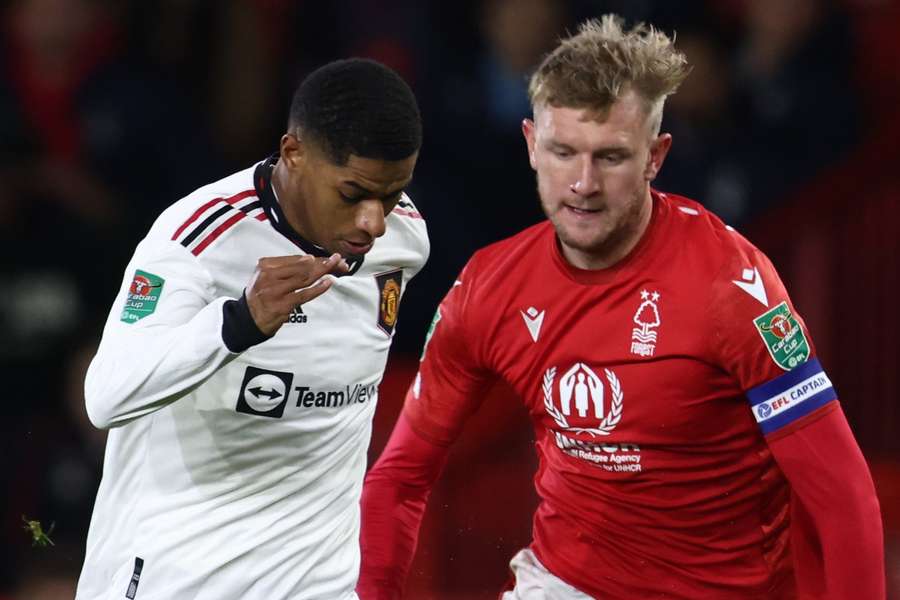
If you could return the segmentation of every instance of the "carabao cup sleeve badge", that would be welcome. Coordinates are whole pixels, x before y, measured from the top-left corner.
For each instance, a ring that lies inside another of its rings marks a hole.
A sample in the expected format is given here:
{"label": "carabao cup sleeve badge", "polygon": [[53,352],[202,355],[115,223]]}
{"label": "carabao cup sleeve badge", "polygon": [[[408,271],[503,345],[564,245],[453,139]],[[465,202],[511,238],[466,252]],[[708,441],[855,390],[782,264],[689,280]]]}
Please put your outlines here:
{"label": "carabao cup sleeve badge", "polygon": [[133,323],[154,313],[162,293],[165,280],[161,277],[141,270],[136,270],[126,296],[125,304],[120,319],[124,323]]}
{"label": "carabao cup sleeve badge", "polygon": [[807,361],[810,354],[810,348],[802,328],[785,301],[770,310],[754,319],[754,323],[775,363],[784,370],[790,370]]}

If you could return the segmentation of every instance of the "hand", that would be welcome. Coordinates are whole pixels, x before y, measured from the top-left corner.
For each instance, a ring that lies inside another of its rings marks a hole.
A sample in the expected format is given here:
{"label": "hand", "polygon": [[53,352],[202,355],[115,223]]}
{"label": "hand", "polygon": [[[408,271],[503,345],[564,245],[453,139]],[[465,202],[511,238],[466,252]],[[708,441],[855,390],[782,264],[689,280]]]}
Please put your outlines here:
{"label": "hand", "polygon": [[308,302],[322,294],[332,286],[333,279],[324,276],[331,273],[341,274],[350,271],[346,261],[337,253],[326,258],[308,256],[286,256],[261,258],[246,291],[246,296],[251,315],[259,329],[268,336],[273,335],[288,318],[294,307]]}

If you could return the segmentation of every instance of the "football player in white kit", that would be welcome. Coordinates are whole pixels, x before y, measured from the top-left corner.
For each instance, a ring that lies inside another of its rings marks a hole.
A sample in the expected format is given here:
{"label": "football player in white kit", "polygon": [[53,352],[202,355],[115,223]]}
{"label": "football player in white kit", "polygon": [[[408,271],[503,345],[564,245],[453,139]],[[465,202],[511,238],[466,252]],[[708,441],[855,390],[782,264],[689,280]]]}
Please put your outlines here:
{"label": "football player in white kit", "polygon": [[421,120],[413,93],[396,73],[372,60],[352,59],[331,63],[310,74],[297,89],[277,155],[195,191],[164,210],[136,250],[125,272],[85,382],[87,412],[95,426],[111,429],[77,594],[77,600],[279,600],[353,600],[359,565],[359,500],[375,406],[403,291],[428,258],[429,244],[424,221],[404,190],[411,180],[421,142]]}

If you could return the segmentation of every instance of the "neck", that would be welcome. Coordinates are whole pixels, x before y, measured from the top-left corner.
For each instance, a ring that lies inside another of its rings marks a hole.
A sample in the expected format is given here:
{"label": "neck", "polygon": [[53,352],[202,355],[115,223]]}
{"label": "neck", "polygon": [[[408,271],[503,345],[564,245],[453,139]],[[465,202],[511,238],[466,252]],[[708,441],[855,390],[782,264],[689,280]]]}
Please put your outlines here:
{"label": "neck", "polygon": [[625,258],[638,244],[648,228],[652,215],[653,202],[648,188],[643,199],[630,222],[623,227],[617,232],[611,234],[604,242],[601,247],[588,250],[583,250],[572,247],[564,243],[559,243],[561,251],[566,260],[574,267],[585,270],[599,270],[609,268],[615,265]]}
{"label": "neck", "polygon": [[273,169],[271,181],[273,191],[277,202],[288,224],[292,229],[303,237],[309,239],[302,226],[303,221],[300,217],[297,211],[298,203],[288,201],[288,198],[292,195],[288,192],[291,188],[290,181],[290,176],[287,169],[281,161],[275,164]]}

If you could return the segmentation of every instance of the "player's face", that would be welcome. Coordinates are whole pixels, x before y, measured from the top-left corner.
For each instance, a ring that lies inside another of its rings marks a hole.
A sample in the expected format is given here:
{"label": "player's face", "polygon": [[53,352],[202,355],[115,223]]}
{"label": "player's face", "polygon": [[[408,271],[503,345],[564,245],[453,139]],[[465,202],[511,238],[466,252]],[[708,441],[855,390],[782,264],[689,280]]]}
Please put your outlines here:
{"label": "player's face", "polygon": [[363,255],[371,249],[376,239],[385,233],[385,219],[398,203],[405,188],[412,179],[417,153],[400,161],[388,161],[351,155],[345,165],[340,166],[333,163],[325,153],[313,146],[299,147],[299,155],[286,154],[283,140],[282,157],[289,165],[290,206],[283,207],[289,220],[302,236],[330,252],[336,252],[346,257]]}
{"label": "player's face", "polygon": [[623,258],[636,244],[649,221],[652,205],[649,184],[655,177],[671,144],[670,135],[653,136],[643,101],[633,92],[627,92],[611,106],[607,114],[599,117],[590,111],[572,108],[547,106],[535,108],[535,121],[526,120],[523,124],[531,165],[537,173],[538,191],[543,209],[554,226],[564,254],[573,265],[582,268],[605,268]]}

